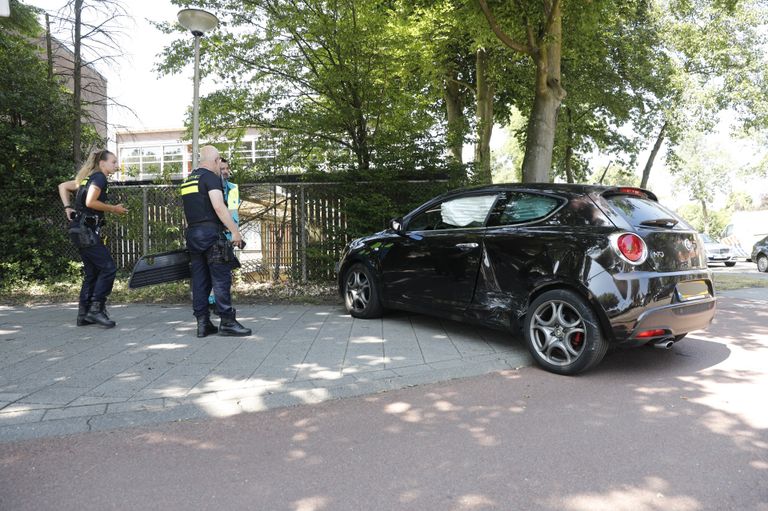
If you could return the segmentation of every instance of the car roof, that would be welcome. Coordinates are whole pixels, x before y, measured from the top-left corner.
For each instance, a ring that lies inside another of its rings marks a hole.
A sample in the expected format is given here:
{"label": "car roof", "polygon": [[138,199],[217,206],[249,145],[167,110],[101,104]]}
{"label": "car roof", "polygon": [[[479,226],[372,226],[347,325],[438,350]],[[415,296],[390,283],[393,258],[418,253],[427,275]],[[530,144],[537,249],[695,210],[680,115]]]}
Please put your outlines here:
{"label": "car roof", "polygon": [[509,190],[519,191],[552,192],[572,197],[581,195],[600,194],[610,190],[619,190],[623,188],[629,188],[643,192],[656,201],[656,195],[647,190],[636,187],[627,187],[561,183],[499,183],[501,184],[485,185],[456,189],[443,194],[441,198],[449,197],[453,195],[457,195],[468,192],[481,192],[485,191],[494,192],[511,191]]}

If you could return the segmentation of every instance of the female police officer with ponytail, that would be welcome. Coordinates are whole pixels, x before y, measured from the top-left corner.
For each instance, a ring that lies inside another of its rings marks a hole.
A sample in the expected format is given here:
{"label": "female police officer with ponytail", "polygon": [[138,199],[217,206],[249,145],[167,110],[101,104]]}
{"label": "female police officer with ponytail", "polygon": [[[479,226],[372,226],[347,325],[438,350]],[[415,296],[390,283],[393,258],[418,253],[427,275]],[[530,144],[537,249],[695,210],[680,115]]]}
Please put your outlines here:
{"label": "female police officer with ponytail", "polygon": [[[107,149],[91,153],[88,159],[73,180],[61,183],[58,188],[67,218],[71,223],[70,237],[77,247],[84,265],[84,276],[80,294],[77,321],[78,326],[97,324],[107,328],[115,327],[115,322],[109,319],[105,307],[105,302],[112,289],[116,273],[116,266],[108,248],[104,243],[101,234],[104,223],[104,213],[108,212],[122,215],[129,211],[121,204],[114,205],[108,204],[107,191],[108,184],[107,178],[117,170],[117,161],[115,155]],[[74,202],[70,202],[72,193],[76,194]]]}

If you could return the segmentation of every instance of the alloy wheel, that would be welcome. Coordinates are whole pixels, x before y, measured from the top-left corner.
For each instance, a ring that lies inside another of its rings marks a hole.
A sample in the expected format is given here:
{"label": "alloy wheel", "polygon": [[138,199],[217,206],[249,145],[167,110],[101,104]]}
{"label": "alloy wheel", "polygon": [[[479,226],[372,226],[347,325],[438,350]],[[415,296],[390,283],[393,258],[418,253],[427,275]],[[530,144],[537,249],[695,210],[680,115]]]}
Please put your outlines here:
{"label": "alloy wheel", "polygon": [[761,272],[768,272],[768,257],[762,255],[758,257],[757,264],[758,270]]}
{"label": "alloy wheel", "polygon": [[586,325],[581,315],[574,307],[564,301],[555,300],[542,303],[534,312],[530,325],[530,338],[533,342],[533,346],[540,357],[550,364],[558,366],[564,366],[572,363],[581,355],[584,349],[586,333]]}
{"label": "alloy wheel", "polygon": [[345,297],[349,308],[357,312],[364,312],[371,298],[371,284],[364,272],[357,270],[349,271],[346,281],[346,288]]}

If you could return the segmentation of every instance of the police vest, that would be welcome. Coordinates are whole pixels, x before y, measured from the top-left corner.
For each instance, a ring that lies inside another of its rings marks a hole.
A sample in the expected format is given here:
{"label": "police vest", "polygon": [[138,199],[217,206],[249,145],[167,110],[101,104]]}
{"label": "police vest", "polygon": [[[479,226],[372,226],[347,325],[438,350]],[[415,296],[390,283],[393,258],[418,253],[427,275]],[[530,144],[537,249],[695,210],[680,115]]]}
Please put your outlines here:
{"label": "police vest", "polygon": [[241,201],[239,197],[239,188],[237,184],[231,183],[228,181],[224,181],[224,194],[226,205],[236,225],[239,225],[239,208]]}
{"label": "police vest", "polygon": [[192,225],[211,222],[221,224],[214,210],[207,192],[201,194],[200,187],[200,179],[208,170],[200,168],[193,171],[182,183],[179,187],[183,202],[185,215],[188,225]]}
{"label": "police vest", "polygon": [[[95,173],[90,176],[82,180],[81,181],[75,195],[75,209],[79,215],[94,215],[98,217],[100,221],[103,221],[104,216],[104,212],[92,209],[86,206],[86,200],[88,192],[93,180]],[[108,202],[106,185],[100,194],[99,199],[102,202]]]}
{"label": "police vest", "polygon": [[227,182],[225,186],[225,190],[227,206],[230,211],[239,209],[240,202],[239,195],[239,188],[237,184],[229,183]]}

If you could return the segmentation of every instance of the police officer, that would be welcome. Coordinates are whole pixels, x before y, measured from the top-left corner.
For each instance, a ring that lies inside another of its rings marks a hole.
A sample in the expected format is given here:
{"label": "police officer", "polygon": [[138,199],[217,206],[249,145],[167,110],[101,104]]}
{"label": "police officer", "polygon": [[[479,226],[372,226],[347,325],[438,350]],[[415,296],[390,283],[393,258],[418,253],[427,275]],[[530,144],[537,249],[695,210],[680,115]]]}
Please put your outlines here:
{"label": "police officer", "polygon": [[[231,292],[233,257],[221,243],[230,243],[224,236],[225,227],[232,234],[231,244],[242,248],[242,237],[223,199],[220,164],[221,159],[218,150],[212,146],[204,146],[200,151],[200,167],[194,170],[181,186],[181,192],[187,224],[186,242],[191,258],[193,309],[197,322],[197,337],[204,337],[215,332],[227,336],[246,336],[251,334],[251,330],[246,328],[236,320],[236,312],[231,303]],[[212,289],[216,299],[216,310],[222,321],[218,329],[210,320],[208,305],[208,296]]]}
{"label": "police officer", "polygon": [[[101,235],[104,224],[104,213],[108,212],[122,215],[129,211],[121,204],[113,205],[108,203],[107,191],[108,183],[107,178],[117,170],[117,161],[115,155],[107,149],[91,153],[85,164],[78,172],[74,180],[61,183],[58,188],[67,218],[80,234],[72,236],[84,265],[84,276],[79,298],[79,305],[76,325],[81,326],[96,324],[106,328],[112,328],[117,324],[109,318],[105,306],[105,302],[112,289],[116,273],[116,265]],[[74,206],[70,203],[72,193],[75,193]]]}
{"label": "police officer", "polygon": [[[221,157],[220,164],[220,176],[222,184],[223,198],[235,223],[239,228],[239,214],[238,210],[241,202],[239,198],[239,189],[237,184],[230,182],[231,172],[228,160]],[[208,296],[209,310],[215,311],[215,295],[212,293]],[[232,234],[228,230],[225,234],[228,240],[232,241]]]}

